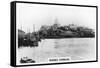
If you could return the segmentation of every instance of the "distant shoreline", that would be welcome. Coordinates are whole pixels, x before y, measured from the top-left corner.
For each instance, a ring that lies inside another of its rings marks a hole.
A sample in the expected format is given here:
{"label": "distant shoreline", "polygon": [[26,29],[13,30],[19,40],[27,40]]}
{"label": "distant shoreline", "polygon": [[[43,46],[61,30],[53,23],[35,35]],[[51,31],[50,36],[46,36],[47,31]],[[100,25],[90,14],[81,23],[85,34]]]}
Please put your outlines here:
{"label": "distant shoreline", "polygon": [[96,38],[94,37],[46,37],[44,38],[40,38],[43,39],[60,39],[67,38],[65,39],[70,38]]}

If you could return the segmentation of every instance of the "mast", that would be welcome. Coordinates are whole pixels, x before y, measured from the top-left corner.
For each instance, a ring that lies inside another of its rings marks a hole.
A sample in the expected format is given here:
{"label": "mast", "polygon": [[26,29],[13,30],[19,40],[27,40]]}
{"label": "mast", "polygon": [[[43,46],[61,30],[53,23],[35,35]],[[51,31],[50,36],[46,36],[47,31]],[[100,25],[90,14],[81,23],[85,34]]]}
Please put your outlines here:
{"label": "mast", "polygon": [[58,19],[58,17],[55,17],[54,19],[54,23],[57,24],[59,24]]}
{"label": "mast", "polygon": [[35,32],[35,25],[33,23],[33,32]]}
{"label": "mast", "polygon": [[30,28],[29,30],[29,40],[30,38]]}
{"label": "mast", "polygon": [[21,28],[22,31],[22,24],[20,28]]}

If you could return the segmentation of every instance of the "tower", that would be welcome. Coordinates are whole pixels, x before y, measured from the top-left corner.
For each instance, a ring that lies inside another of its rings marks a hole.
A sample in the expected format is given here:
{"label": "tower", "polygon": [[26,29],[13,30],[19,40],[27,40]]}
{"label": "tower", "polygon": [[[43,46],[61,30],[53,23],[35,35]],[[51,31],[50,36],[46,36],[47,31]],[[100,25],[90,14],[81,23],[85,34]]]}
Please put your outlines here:
{"label": "tower", "polygon": [[57,18],[56,18],[54,22],[54,25],[53,26],[55,29],[59,27],[60,25]]}

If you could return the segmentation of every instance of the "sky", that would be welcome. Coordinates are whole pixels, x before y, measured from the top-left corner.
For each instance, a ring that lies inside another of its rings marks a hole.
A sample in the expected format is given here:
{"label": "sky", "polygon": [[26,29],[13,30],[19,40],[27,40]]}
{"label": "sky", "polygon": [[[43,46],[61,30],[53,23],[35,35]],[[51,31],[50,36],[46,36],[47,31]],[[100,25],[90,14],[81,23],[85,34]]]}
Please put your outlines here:
{"label": "sky", "polygon": [[35,4],[19,3],[17,3],[17,8],[16,15],[17,19],[16,20],[17,24],[16,22],[17,29],[21,29],[26,32],[30,32],[28,31],[32,32],[34,30],[33,28],[35,27],[35,31],[39,30],[42,25],[50,25],[54,24],[56,19],[57,19],[59,24],[64,25],[75,24],[75,25],[88,27],[94,29],[96,28],[96,8],[90,7],[81,7],[71,6],[67,6],[51,5]]}

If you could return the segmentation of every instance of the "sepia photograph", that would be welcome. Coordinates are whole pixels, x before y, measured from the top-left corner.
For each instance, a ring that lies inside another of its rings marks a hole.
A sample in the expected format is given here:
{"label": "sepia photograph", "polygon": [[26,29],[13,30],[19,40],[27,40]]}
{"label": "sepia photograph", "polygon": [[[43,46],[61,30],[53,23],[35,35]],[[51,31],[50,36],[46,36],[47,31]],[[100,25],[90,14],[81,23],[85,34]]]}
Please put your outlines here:
{"label": "sepia photograph", "polygon": [[60,63],[66,63],[73,62],[96,61],[96,22],[96,7],[76,6],[70,5],[66,6],[68,5],[49,4],[33,3],[16,3],[16,65],[28,65],[32,64],[33,65],[37,64],[41,64]]}

